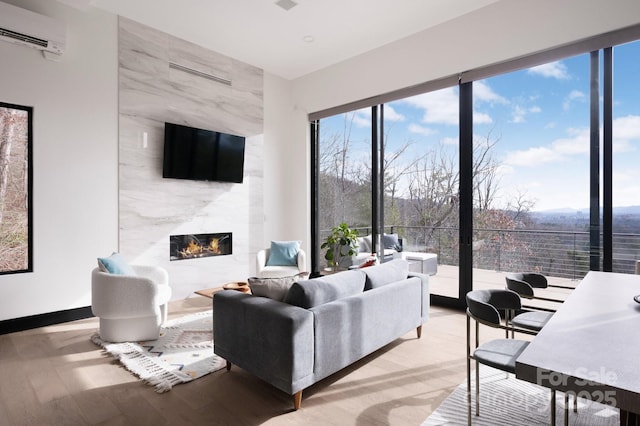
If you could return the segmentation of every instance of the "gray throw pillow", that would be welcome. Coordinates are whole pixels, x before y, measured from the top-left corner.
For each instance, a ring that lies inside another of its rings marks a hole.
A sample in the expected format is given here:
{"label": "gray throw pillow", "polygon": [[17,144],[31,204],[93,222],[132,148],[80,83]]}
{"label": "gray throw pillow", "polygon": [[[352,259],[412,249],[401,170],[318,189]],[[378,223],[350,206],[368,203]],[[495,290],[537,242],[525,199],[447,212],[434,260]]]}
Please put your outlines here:
{"label": "gray throw pillow", "polygon": [[284,301],[286,303],[306,309],[356,294],[360,293],[364,290],[365,278],[365,274],[360,270],[350,270],[307,280],[300,280],[292,285]]}
{"label": "gray throw pillow", "polygon": [[367,276],[365,286],[365,290],[377,288],[401,280],[406,279],[408,275],[408,262],[403,259],[394,259],[394,260],[377,265],[362,269]]}
{"label": "gray throw pillow", "polygon": [[384,249],[392,249],[399,252],[402,251],[402,248],[399,241],[399,237],[398,234],[394,233],[392,234],[384,234],[382,238]]}
{"label": "gray throw pillow", "polygon": [[248,278],[248,283],[253,295],[258,296],[265,297],[279,301],[283,301],[289,289],[297,280],[305,278],[310,273],[306,272],[302,272],[297,275],[279,278],[264,278],[252,277]]}

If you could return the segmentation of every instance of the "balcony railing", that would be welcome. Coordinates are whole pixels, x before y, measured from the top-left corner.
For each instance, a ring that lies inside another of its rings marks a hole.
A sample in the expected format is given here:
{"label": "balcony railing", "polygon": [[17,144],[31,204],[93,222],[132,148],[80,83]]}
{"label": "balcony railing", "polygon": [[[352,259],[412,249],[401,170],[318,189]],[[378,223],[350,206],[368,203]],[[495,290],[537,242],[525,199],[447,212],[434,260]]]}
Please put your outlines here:
{"label": "balcony railing", "polygon": [[[581,279],[589,271],[590,243],[588,231],[574,231],[482,229],[475,229],[473,239],[473,267],[498,271],[534,271],[550,276],[574,279]],[[457,227],[426,227],[397,225],[384,228],[385,232],[398,233],[403,239],[403,247],[405,251],[431,252],[438,254],[438,263],[442,265],[459,265],[459,252],[458,248],[459,234]],[[634,273],[636,260],[640,260],[640,234],[626,233],[613,233],[613,272]],[[370,234],[370,228],[357,229],[362,236]],[[602,262],[602,245],[598,251]]]}
{"label": "balcony railing", "polygon": [[[589,270],[590,245],[589,232],[577,231],[475,229],[473,239],[474,267],[499,271],[534,271],[550,276],[578,279],[582,278]],[[458,243],[459,237],[458,228],[439,228],[394,226],[388,230],[402,235],[405,250],[414,251],[428,251],[437,253],[439,264],[458,265]],[[640,234],[622,233],[613,233],[613,272],[634,273],[636,260],[640,258]],[[599,255],[602,262],[602,246],[599,246]]]}

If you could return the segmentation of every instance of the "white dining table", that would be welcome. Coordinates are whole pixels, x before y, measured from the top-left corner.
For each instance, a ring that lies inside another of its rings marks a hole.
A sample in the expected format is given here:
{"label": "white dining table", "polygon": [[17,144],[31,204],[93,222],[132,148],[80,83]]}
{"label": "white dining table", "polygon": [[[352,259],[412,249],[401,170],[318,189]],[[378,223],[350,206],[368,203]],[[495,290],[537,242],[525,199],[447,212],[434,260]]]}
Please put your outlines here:
{"label": "white dining table", "polygon": [[634,296],[640,295],[640,275],[590,271],[519,357],[516,363],[516,378],[523,380],[613,406],[620,409],[621,425],[637,425],[640,411],[640,304],[634,300]]}

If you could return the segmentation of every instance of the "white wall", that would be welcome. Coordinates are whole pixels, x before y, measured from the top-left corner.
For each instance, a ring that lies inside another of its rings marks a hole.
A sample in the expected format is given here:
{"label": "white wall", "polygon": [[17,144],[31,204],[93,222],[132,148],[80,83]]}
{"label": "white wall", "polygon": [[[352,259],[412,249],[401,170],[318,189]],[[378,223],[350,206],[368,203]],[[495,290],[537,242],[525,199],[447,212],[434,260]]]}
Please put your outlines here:
{"label": "white wall", "polygon": [[514,0],[502,0],[461,17],[300,78],[294,81],[294,99],[299,107],[309,113],[359,100],[452,75],[482,66],[501,62],[635,24],[640,23],[640,0],[538,0],[534,1]]}
{"label": "white wall", "polygon": [[93,10],[85,13],[49,0],[3,1],[59,19],[67,24],[67,51],[59,62],[47,61],[38,50],[0,42],[0,101],[34,107],[33,154],[34,272],[0,276],[0,320],[81,307],[90,305],[90,274],[97,257],[117,248],[118,187],[117,78],[117,22],[115,16]]}
{"label": "white wall", "polygon": [[265,131],[264,148],[264,207],[265,215],[264,238],[264,247],[269,247],[270,240],[301,240],[303,249],[310,254],[310,217],[307,213],[309,204],[310,175],[309,170],[310,164],[307,116],[293,101],[290,82],[265,72],[264,85],[264,127]]}

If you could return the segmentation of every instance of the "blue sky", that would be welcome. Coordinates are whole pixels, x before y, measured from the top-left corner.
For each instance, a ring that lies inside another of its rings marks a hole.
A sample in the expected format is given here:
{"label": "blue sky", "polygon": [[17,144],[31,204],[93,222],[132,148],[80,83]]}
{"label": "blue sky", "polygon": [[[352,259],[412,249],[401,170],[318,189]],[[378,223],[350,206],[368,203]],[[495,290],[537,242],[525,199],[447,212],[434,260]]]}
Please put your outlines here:
{"label": "blue sky", "polygon": [[[474,82],[474,135],[479,139],[497,140],[493,153],[494,157],[501,165],[499,169],[500,181],[496,207],[502,207],[518,193],[535,202],[533,210],[581,209],[589,206],[589,55],[585,54],[540,66]],[[640,205],[640,81],[640,41],[614,48],[614,206]],[[438,146],[448,151],[453,157],[457,157],[458,123],[458,87],[453,87],[385,104],[385,128],[388,132],[389,149],[410,143],[407,155],[419,154]],[[364,158],[357,152],[368,153],[368,134],[370,127],[369,109],[356,112],[353,122],[357,125],[353,158]],[[331,124],[331,119],[326,119],[324,130]]]}

